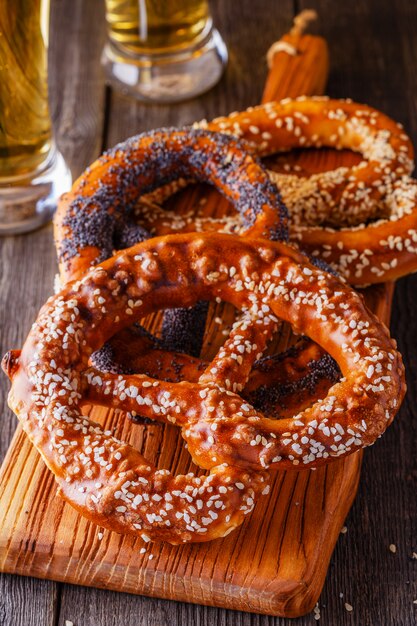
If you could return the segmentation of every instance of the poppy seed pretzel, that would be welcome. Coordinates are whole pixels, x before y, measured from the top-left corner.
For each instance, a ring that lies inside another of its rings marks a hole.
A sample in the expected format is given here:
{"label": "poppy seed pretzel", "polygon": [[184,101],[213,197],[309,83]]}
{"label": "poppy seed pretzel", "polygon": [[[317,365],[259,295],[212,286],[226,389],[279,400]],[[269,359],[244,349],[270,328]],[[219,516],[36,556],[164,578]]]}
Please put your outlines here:
{"label": "poppy seed pretzel", "polygon": [[[8,401],[28,435],[54,473],[65,498],[92,521],[114,530],[172,542],[203,541],[227,534],[252,510],[257,494],[268,491],[266,467],[313,467],[373,443],[392,421],[406,391],[401,357],[385,326],[367,310],[361,297],[345,284],[310,264],[303,255],[286,244],[216,234],[176,235],[148,240],[120,253],[91,270],[79,281],[70,284],[43,306],[19,356],[12,352],[5,356],[3,366],[13,382]],[[236,323],[227,341],[196,383],[168,383],[140,375],[107,375],[88,367],[89,357],[112,335],[147,314],[165,306],[191,305],[201,299],[221,298],[243,310],[242,319]],[[277,316],[291,323],[297,332],[309,335],[336,359],[345,378],[331,388],[327,397],[291,419],[273,420],[266,418],[231,390],[240,389],[277,323]],[[135,449],[111,436],[81,414],[79,405],[91,401],[131,411],[139,407],[144,416],[157,419],[160,415],[180,427],[194,461],[211,473],[199,479],[192,475],[173,477],[169,471],[155,469]]]}
{"label": "poppy seed pretzel", "polygon": [[[128,247],[151,236],[146,230],[133,219],[138,200],[143,196],[165,185],[170,194],[175,188],[172,182],[186,180],[210,183],[231,201],[243,220],[245,235],[287,240],[288,234],[286,209],[281,200],[277,187],[271,182],[265,169],[244,148],[243,143],[228,135],[190,128],[186,129],[160,129],[133,137],[107,151],[88,168],[74,184],[70,192],[61,197],[54,219],[54,231],[60,269],[60,278],[63,283],[81,277],[88,268],[110,257],[116,249]],[[220,219],[218,227],[222,228],[223,223]]]}

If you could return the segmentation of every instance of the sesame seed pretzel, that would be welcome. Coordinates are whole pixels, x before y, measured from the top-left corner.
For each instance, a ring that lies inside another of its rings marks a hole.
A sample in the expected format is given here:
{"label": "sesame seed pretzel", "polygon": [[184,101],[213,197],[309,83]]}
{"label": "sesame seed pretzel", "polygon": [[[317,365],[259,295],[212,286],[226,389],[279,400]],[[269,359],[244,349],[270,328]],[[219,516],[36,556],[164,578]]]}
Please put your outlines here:
{"label": "sesame seed pretzel", "polygon": [[302,97],[296,99],[262,105],[202,125],[211,129],[231,133],[246,140],[260,157],[299,147],[330,147],[338,149],[348,148],[363,155],[364,160],[352,168],[340,167],[333,171],[306,176],[270,172],[271,179],[278,183],[291,216],[290,239],[311,255],[322,258],[352,284],[359,286],[393,280],[417,270],[417,182],[409,177],[413,169],[413,149],[410,140],[400,125],[375,109],[349,101]]}
{"label": "sesame seed pretzel", "polygon": [[409,175],[414,169],[412,144],[400,125],[376,109],[347,100],[333,100],[326,97],[301,97],[257,106],[242,112],[199,124],[211,130],[230,133],[245,140],[260,157],[300,148],[320,148],[349,149],[362,155],[363,159],[360,163],[351,167],[339,167],[334,170],[322,172],[306,177],[278,173],[274,178],[282,183],[285,202],[290,212],[292,224],[311,226],[326,224],[330,226],[357,225],[377,215],[385,208],[384,199],[387,191],[386,186],[404,175]]}
{"label": "sesame seed pretzel", "polygon": [[[254,363],[247,382],[240,395],[258,409],[275,419],[290,417],[296,412],[308,407],[319,398],[324,398],[330,387],[340,379],[340,371],[335,361],[319,346],[304,337],[285,352],[261,358]],[[93,366],[104,373],[127,374],[143,373],[151,377],[170,382],[198,382],[200,375],[208,366],[208,362],[201,359],[182,352],[173,352],[164,348],[164,342],[147,333],[141,326],[125,329],[110,339],[99,351],[92,355]],[[140,411],[134,411],[130,416],[136,424],[148,421],[140,415]]]}
{"label": "sesame seed pretzel", "polygon": [[[56,477],[65,498],[82,513],[104,527],[152,539],[179,542],[208,540],[229,533],[252,510],[257,494],[268,492],[268,467],[313,467],[373,443],[391,422],[403,398],[405,387],[402,360],[385,326],[366,308],[361,297],[345,284],[309,263],[301,253],[286,244],[217,234],[182,234],[152,239],[121,252],[90,271],[79,281],[71,283],[45,304],[31,330],[20,355],[8,353],[2,364],[13,382],[8,402],[19,418],[22,426]],[[242,317],[233,327],[228,339],[196,383],[172,383],[155,380],[145,375],[107,375],[88,366],[90,356],[112,335],[168,302],[172,305],[191,304],[201,299],[221,298],[242,310]],[[234,393],[246,384],[253,362],[261,356],[279,318],[291,323],[296,331],[309,336],[336,358],[344,378],[330,389],[327,397],[290,419],[270,420]],[[135,449],[111,436],[80,413],[82,402],[110,405],[129,412],[139,409],[146,418],[167,420],[180,426],[194,462],[211,473],[202,479],[191,475],[173,477],[169,471],[155,469]]]}

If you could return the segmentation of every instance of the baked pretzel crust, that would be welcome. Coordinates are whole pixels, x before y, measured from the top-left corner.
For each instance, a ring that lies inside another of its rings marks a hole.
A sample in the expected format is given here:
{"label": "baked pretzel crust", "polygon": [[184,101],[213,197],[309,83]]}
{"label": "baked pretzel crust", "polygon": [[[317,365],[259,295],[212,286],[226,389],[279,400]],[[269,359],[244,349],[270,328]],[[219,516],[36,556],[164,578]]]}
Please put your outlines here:
{"label": "baked pretzel crust", "polygon": [[404,132],[403,127],[381,112],[368,106],[347,100],[335,100],[322,97],[302,97],[274,102],[252,107],[245,111],[195,125],[215,131],[228,132],[245,140],[257,155],[266,156],[299,148],[321,148],[348,149],[361,154],[362,159],[359,164],[349,167],[342,167],[305,177],[278,173],[273,179],[280,181],[283,187],[284,200],[290,212],[292,224],[310,226],[326,224],[337,227],[344,225],[355,226],[376,216],[383,210],[388,185],[402,176],[412,174],[414,152],[410,139]]}
{"label": "baked pretzel crust", "polygon": [[[362,298],[343,282],[310,264],[302,254],[286,244],[215,234],[166,236],[141,243],[92,268],[81,280],[70,284],[43,306],[20,355],[8,354],[3,365],[13,382],[8,402],[56,478],[65,498],[91,520],[114,530],[172,542],[202,541],[225,535],[239,524],[252,509],[257,495],[268,491],[268,468],[314,467],[373,443],[392,421],[406,391],[401,357],[385,326],[365,306]],[[197,382],[172,383],[155,380],[145,375],[107,375],[89,367],[89,357],[110,337],[147,314],[166,306],[189,306],[201,299],[220,298],[242,309],[242,318],[234,325],[228,339]],[[326,397],[292,418],[277,420],[268,419],[235,393],[246,384],[253,362],[260,357],[280,318],[291,323],[296,332],[309,336],[336,359],[344,377],[330,389]],[[150,419],[162,418],[180,426],[193,460],[211,473],[201,479],[191,475],[173,477],[168,470],[157,470],[138,452],[81,415],[80,404],[95,402],[129,411],[137,410]]]}

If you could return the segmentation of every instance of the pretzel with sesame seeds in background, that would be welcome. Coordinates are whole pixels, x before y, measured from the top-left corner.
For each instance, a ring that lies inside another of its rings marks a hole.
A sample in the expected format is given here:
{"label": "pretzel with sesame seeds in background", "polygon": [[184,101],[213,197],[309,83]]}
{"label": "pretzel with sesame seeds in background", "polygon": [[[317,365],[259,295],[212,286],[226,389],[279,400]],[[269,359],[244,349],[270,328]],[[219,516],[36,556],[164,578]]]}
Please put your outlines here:
{"label": "pretzel with sesame seeds in background", "polygon": [[228,133],[245,140],[258,156],[266,156],[299,148],[332,148],[338,150],[347,149],[360,154],[363,158],[359,164],[350,167],[342,166],[332,170],[310,175],[306,178],[277,173],[275,178],[285,183],[285,202],[290,213],[292,224],[312,226],[325,223],[338,227],[342,225],[354,226],[374,217],[384,209],[384,200],[389,184],[412,172],[414,152],[410,139],[404,132],[403,127],[381,112],[366,105],[356,103],[350,100],[330,99],[324,96],[315,96],[287,99],[252,107],[245,111],[194,125],[215,131]]}
{"label": "pretzel with sesame seeds in background", "polygon": [[297,148],[326,147],[338,149],[349,149],[362,154],[364,160],[351,168],[343,167],[305,177],[295,174],[270,172],[271,179],[279,184],[282,196],[290,212],[290,240],[314,257],[322,258],[353,285],[360,286],[393,280],[417,270],[417,181],[409,177],[414,167],[413,160],[414,154],[411,142],[401,126],[376,109],[347,100],[332,100],[325,97],[300,98],[268,103],[199,125],[211,129],[230,133],[244,139],[260,157]]}
{"label": "pretzel with sesame seeds in background", "polygon": [[[102,526],[120,532],[173,543],[204,541],[228,534],[252,510],[257,495],[268,492],[268,468],[311,468],[371,444],[381,435],[394,418],[406,390],[401,357],[385,326],[366,308],[361,297],[345,283],[313,266],[303,254],[283,243],[219,234],[183,234],[151,239],[123,251],[89,271],[81,280],[71,283],[44,305],[20,353],[9,352],[2,363],[12,382],[9,404],[58,482],[64,497],[81,513]],[[242,310],[241,319],[233,325],[229,338],[196,382],[169,383],[141,375],[107,375],[88,366],[90,357],[111,335],[165,305],[193,304],[200,299],[220,298]],[[295,331],[309,336],[336,358],[344,377],[330,389],[326,397],[291,418],[272,421],[235,393],[245,386],[254,361],[260,357],[280,318],[292,324]],[[82,403],[109,405],[129,412],[138,409],[147,417],[179,425],[193,460],[210,475],[198,478],[191,474],[174,477],[168,470],[156,470],[137,450],[111,436],[80,413]]]}

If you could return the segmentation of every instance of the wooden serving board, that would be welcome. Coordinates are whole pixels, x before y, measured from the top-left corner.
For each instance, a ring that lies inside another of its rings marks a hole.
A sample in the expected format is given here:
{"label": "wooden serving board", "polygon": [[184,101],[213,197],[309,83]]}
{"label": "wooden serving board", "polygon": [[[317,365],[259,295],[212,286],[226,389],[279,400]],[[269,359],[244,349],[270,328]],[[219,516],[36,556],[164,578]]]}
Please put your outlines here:
{"label": "wooden serving board", "polygon": [[[282,616],[298,616],[311,610],[319,597],[333,549],[357,490],[362,454],[358,453],[314,471],[275,472],[270,496],[259,501],[252,514],[239,529],[225,538],[206,544],[175,546],[164,544],[145,544],[140,540],[102,530],[80,516],[57,496],[55,480],[19,426],[0,472],[0,571],[177,600]],[[121,413],[95,407],[89,412],[95,420],[103,423],[141,450],[144,455],[159,466],[178,472],[186,472],[194,469],[175,427],[158,425],[132,426]],[[309,51],[312,38],[303,35],[297,42],[298,56],[291,57],[283,51],[276,55],[267,90],[269,98],[323,93],[327,71]],[[204,341],[203,356],[210,359],[224,340],[223,329],[214,319],[221,316],[226,324],[233,320],[233,310],[217,303],[210,309]],[[183,192],[175,204],[177,211],[185,211],[203,197],[208,200],[200,208],[206,215],[229,210],[229,205],[214,192],[197,188]],[[291,158],[310,171],[333,167],[337,164],[355,162],[354,156],[329,152],[295,154]],[[392,287],[382,285],[365,291],[368,304],[385,322],[389,321]],[[275,344],[281,351],[292,342],[290,329],[283,326]],[[148,320],[148,328],[158,329],[159,316]],[[276,83],[275,79],[285,67],[284,79]],[[323,40],[320,54],[326,54]]]}

